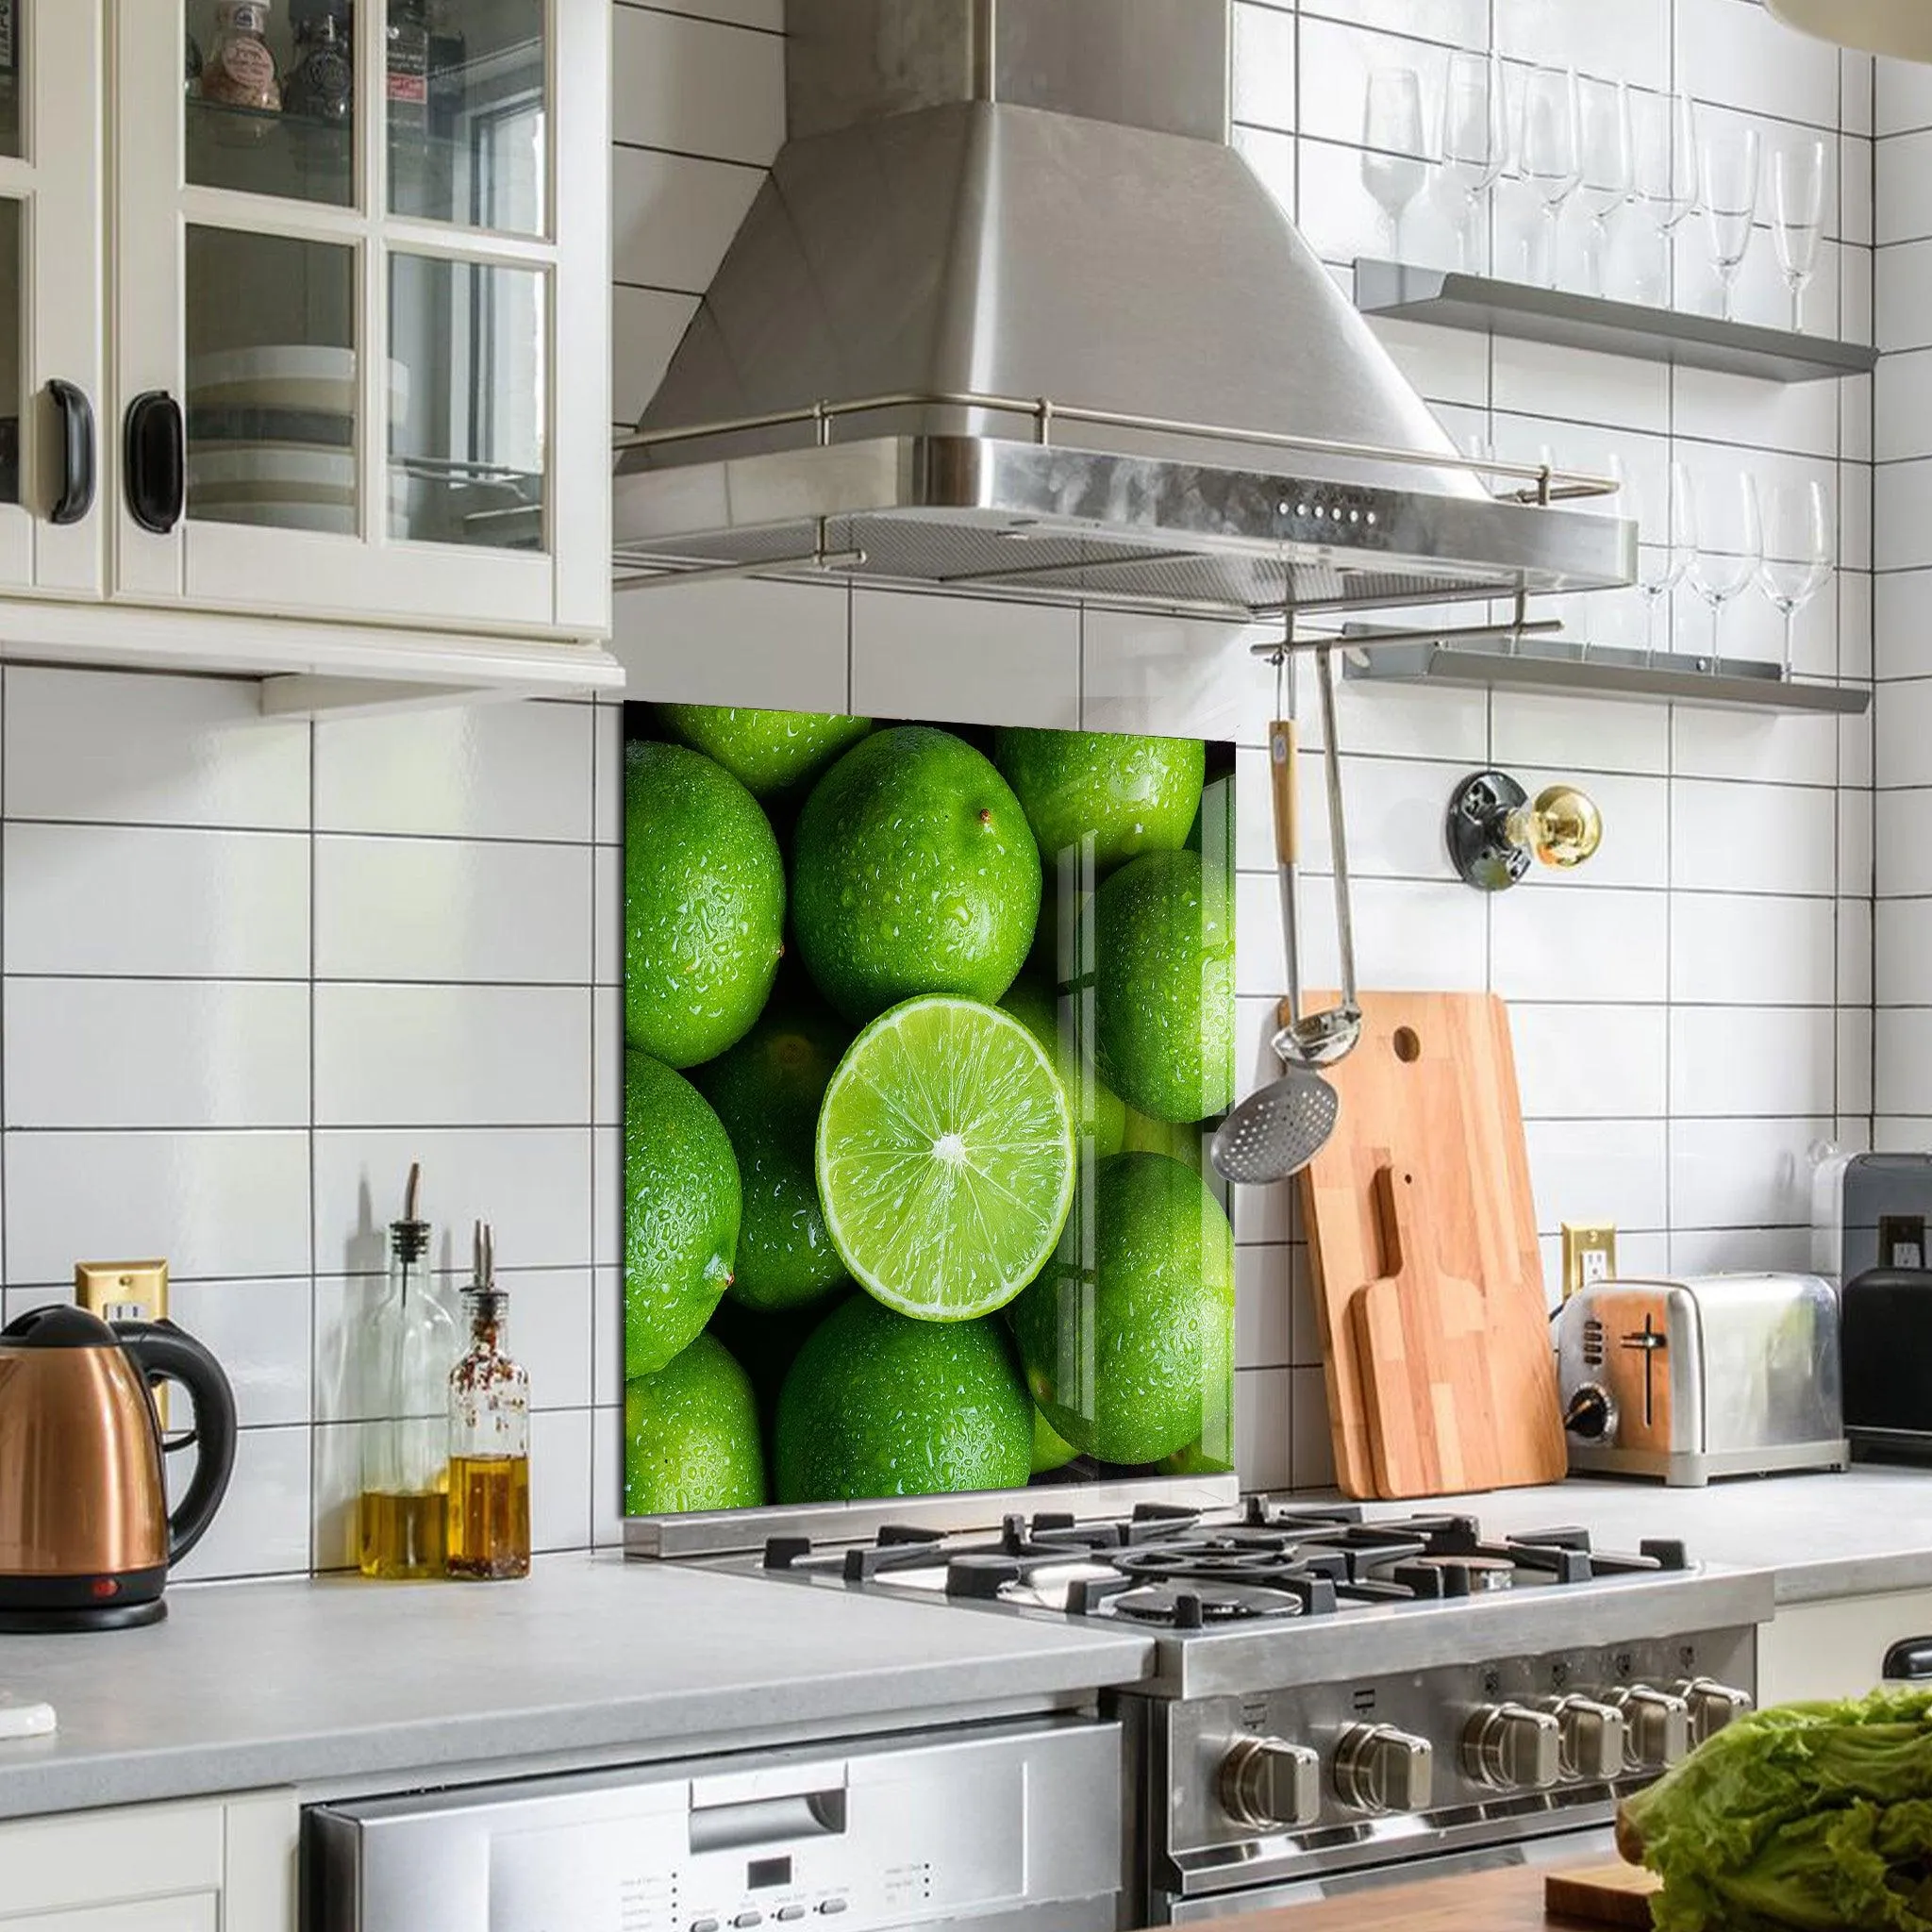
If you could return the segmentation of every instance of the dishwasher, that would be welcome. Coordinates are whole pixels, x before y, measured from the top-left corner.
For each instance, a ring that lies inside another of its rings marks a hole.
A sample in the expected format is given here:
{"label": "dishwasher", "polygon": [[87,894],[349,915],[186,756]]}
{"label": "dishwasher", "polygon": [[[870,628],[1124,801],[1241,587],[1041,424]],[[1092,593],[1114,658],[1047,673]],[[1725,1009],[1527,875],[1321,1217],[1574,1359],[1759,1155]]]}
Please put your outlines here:
{"label": "dishwasher", "polygon": [[304,1932],[709,1932],[782,1925],[855,1932],[971,1926],[974,1932],[1116,1932],[1123,1885],[1121,1726],[1069,1715],[926,1730],[842,1743],[722,1755],[314,1806],[304,1812]]}

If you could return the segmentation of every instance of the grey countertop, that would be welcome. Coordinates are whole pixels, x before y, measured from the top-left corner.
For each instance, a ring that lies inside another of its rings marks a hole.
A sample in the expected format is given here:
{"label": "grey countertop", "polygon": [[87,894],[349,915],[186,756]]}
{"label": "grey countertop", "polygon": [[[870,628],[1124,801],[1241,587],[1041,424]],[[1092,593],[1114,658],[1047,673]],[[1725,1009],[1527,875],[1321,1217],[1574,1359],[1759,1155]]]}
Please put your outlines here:
{"label": "grey countertop", "polygon": [[275,1786],[381,1780],[395,1788],[456,1772],[575,1754],[674,1755],[687,1748],[894,1727],[919,1716],[1072,1700],[1146,1674],[1152,1642],[1136,1635],[819,1591],[685,1567],[631,1563],[613,1556],[541,1558],[527,1582],[497,1585],[368,1585],[354,1579],[175,1589],[167,1621],[145,1631],[0,1639],[0,1692],[56,1707],[56,1736],[0,1743],[0,1818]]}
{"label": "grey countertop", "polygon": [[[1932,1471],[1890,1465],[1858,1465],[1845,1472],[1724,1481],[1701,1489],[1669,1489],[1655,1483],[1577,1478],[1561,1485],[1434,1501],[1426,1507],[1466,1509],[1503,1533],[1579,1524],[1604,1547],[1634,1549],[1643,1537],[1682,1539],[1693,1559],[1776,1573],[1776,1601],[1789,1604],[1932,1586]],[[1399,1507],[1369,1506],[1372,1514],[1401,1513]]]}

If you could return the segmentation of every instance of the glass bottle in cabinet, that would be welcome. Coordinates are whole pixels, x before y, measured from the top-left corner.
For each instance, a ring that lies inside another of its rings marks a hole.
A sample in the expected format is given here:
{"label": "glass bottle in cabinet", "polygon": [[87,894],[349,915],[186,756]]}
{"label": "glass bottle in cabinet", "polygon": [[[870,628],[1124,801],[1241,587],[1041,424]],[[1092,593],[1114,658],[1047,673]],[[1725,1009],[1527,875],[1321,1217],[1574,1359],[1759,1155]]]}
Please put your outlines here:
{"label": "glass bottle in cabinet", "polygon": [[529,1491],[529,1377],[507,1353],[508,1294],[494,1285],[492,1235],[487,1223],[476,1226],[475,1280],[463,1294],[470,1331],[469,1348],[448,1377],[449,1514],[448,1519],[448,1574],[461,1580],[519,1578],[528,1573],[531,1550]]}
{"label": "glass bottle in cabinet", "polygon": [[353,205],[356,182],[354,25],[353,0],[282,0],[283,13],[266,0],[189,0],[188,46],[202,53],[201,70],[186,90],[186,179],[194,186],[340,207]]}
{"label": "glass bottle in cabinet", "polygon": [[429,1272],[430,1225],[417,1215],[421,1168],[411,1166],[403,1218],[391,1224],[388,1292],[369,1331],[371,1383],[376,1414],[363,1424],[361,1486],[358,1506],[358,1565],[363,1576],[391,1580],[422,1580],[444,1574],[447,1547],[447,1388],[452,1364],[458,1353],[456,1326],[435,1290]]}

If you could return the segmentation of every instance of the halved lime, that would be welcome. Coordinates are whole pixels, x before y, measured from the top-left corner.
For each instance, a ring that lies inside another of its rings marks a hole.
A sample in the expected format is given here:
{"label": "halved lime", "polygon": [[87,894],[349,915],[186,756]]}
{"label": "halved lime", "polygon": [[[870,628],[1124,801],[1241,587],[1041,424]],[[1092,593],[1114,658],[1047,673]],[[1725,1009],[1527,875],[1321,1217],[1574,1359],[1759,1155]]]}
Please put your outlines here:
{"label": "halved lime", "polygon": [[832,1240],[853,1276],[878,1301],[908,1317],[962,1322],[1005,1307],[1034,1278],[1054,1252],[1072,1205],[1075,1168],[1074,1139],[1064,1090],[1050,1058],[1024,1024],[994,1007],[935,994],[908,1001],[874,1020],[853,1042],[828,1085],[817,1126],[814,1167]]}

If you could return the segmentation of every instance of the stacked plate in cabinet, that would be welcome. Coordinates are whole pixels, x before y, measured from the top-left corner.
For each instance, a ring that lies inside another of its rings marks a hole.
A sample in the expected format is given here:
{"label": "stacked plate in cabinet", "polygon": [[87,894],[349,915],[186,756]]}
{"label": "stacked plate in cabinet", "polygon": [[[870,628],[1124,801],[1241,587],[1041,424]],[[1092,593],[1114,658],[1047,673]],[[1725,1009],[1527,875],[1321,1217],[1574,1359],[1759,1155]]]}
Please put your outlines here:
{"label": "stacked plate in cabinet", "polygon": [[[189,515],[198,519],[354,536],[358,530],[358,368],[354,349],[291,343],[225,351],[195,357],[188,370]],[[390,412],[392,427],[407,424],[409,388],[408,368],[393,359],[388,365]],[[391,522],[406,514],[408,478],[391,471]]]}

